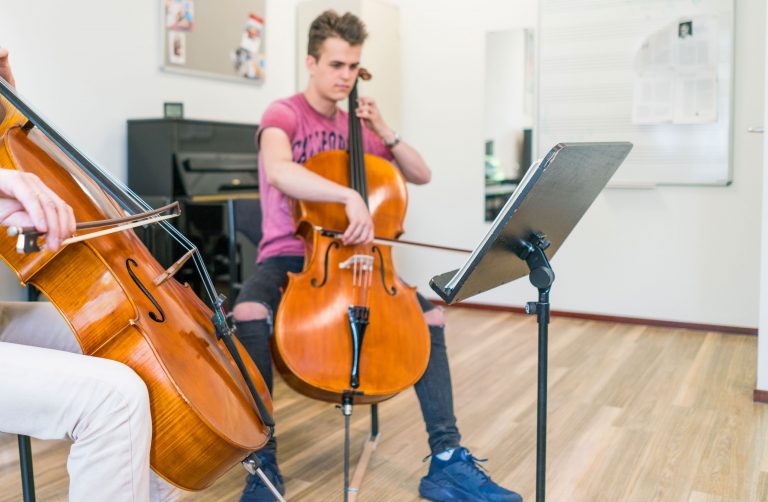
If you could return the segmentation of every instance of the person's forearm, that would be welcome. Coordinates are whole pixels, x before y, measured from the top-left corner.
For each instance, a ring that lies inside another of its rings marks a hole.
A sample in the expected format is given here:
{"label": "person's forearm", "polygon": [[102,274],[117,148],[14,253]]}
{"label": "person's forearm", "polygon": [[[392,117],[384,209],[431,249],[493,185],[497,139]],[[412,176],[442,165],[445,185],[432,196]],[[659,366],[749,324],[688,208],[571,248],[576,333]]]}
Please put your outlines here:
{"label": "person's forearm", "polygon": [[310,171],[297,163],[284,161],[273,164],[267,171],[267,176],[269,183],[288,196],[295,199],[322,202],[346,203],[354,192],[351,188],[340,185]]}
{"label": "person's forearm", "polygon": [[431,179],[431,171],[419,153],[413,147],[401,141],[391,149],[393,155],[406,180],[411,183],[418,184],[427,184]]}

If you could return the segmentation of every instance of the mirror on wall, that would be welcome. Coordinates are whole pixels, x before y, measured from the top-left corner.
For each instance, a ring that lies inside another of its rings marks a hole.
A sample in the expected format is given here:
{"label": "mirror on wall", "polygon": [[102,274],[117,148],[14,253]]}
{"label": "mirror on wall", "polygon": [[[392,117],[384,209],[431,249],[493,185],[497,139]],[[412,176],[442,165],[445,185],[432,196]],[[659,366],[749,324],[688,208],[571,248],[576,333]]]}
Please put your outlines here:
{"label": "mirror on wall", "polygon": [[518,28],[486,33],[485,54],[484,132],[485,150],[485,221],[492,221],[512,193],[533,161],[533,131],[535,107],[534,32],[528,28]]}

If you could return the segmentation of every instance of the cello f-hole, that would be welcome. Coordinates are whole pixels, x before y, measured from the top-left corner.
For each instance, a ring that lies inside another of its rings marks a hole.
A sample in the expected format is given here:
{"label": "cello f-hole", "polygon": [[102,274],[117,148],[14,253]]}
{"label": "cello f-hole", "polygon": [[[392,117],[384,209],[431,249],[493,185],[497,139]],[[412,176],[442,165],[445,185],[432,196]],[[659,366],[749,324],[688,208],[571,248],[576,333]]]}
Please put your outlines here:
{"label": "cello f-hole", "polygon": [[152,303],[158,311],[160,316],[159,319],[155,312],[149,312],[150,319],[158,323],[162,323],[165,321],[165,317],[163,309],[149,291],[135,274],[131,267],[132,266],[136,267],[138,265],[136,261],[130,258],[126,259],[126,266],[129,274],[136,284]]}
{"label": "cello f-hole", "polygon": [[373,246],[372,250],[378,254],[380,261],[380,268],[382,283],[383,288],[384,288],[388,295],[392,296],[396,295],[397,291],[396,287],[388,287],[386,283],[385,268],[385,264],[381,250],[377,246]]}
{"label": "cello f-hole", "polygon": [[327,280],[328,276],[329,255],[332,248],[336,248],[339,247],[339,243],[336,241],[332,241],[326,249],[324,260],[324,275],[321,282],[318,285],[317,279],[313,278],[311,281],[311,285],[316,288],[324,286]]}

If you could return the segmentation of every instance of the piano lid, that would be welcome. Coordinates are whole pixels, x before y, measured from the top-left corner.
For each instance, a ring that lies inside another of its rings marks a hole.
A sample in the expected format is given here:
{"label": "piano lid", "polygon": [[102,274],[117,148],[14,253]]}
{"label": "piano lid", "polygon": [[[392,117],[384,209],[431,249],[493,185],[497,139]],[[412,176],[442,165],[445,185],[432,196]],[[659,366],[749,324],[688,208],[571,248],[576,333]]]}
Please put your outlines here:
{"label": "piano lid", "polygon": [[244,192],[254,192],[258,190],[258,157],[256,153],[186,152],[176,152],[174,156],[174,196],[194,196]]}

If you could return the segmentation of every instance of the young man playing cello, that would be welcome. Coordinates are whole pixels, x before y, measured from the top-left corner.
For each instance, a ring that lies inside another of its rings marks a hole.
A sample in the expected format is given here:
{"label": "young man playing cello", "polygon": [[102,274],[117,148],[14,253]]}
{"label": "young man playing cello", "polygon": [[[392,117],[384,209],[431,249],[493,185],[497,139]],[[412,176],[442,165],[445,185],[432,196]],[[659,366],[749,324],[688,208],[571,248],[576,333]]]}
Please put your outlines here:
{"label": "young man playing cello", "polygon": [[[69,327],[50,302],[0,302],[0,432],[27,435],[42,439],[68,439],[73,442],[67,465],[70,478],[69,501],[139,502],[173,500],[179,493],[159,478],[150,475],[149,458],[151,439],[151,421],[148,392],[144,383],[132,369],[116,361],[82,355],[77,341]],[[33,226],[45,234],[47,248],[52,251],[59,249],[63,240],[73,235],[76,224],[72,208],[35,175],[0,167],[0,226]],[[7,49],[0,47],[0,77],[14,85]],[[5,117],[0,108],[0,125]]]}
{"label": "young man playing cello", "polygon": [[[341,238],[344,245],[368,243],[374,239],[373,222],[364,201],[355,190],[332,182],[305,169],[301,164],[312,156],[326,150],[347,148],[348,115],[336,104],[348,98],[358,75],[362,45],[367,35],[364,24],[352,14],[339,15],[332,11],[327,11],[314,20],[310,28],[306,63],[310,78],[305,92],[275,102],[264,112],[257,138],[260,155],[260,183],[263,233],[256,272],[244,284],[233,312],[238,328],[238,335],[272,390],[272,372],[269,341],[273,316],[277,309],[288,272],[301,272],[303,264],[304,243],[294,236],[295,229],[288,206],[288,199],[344,203],[349,224]],[[451,382],[445,344],[442,312],[419,296],[431,337],[431,351],[427,370],[415,386],[428,432],[432,459],[428,475],[421,479],[419,491],[423,497],[436,501],[522,501],[519,495],[496,484],[477,466],[477,459],[461,446],[453,410]],[[373,98],[360,97],[357,115],[364,123],[363,143],[365,151],[394,162],[408,182],[422,185],[430,181],[431,171],[417,151],[407,144],[386,124]],[[259,454],[264,470],[282,492],[283,484],[276,460],[276,444],[273,439]],[[257,476],[249,476],[240,502],[270,501],[274,499]]]}

